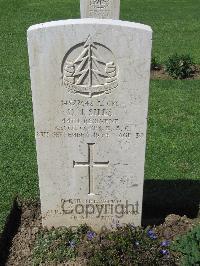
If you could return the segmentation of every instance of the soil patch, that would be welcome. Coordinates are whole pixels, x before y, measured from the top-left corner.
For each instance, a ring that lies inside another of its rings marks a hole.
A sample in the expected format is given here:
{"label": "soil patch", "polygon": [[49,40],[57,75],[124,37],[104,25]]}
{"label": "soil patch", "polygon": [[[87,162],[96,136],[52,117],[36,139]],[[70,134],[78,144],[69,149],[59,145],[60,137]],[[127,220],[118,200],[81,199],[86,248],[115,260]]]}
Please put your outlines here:
{"label": "soil patch", "polygon": [[[32,255],[32,252],[35,240],[40,230],[42,230],[41,219],[40,207],[39,203],[35,202],[21,204],[21,223],[12,241],[12,245],[10,248],[10,252],[7,261],[5,265],[8,266],[27,266],[32,265],[31,259]],[[196,224],[199,222],[199,219],[190,219],[185,216],[182,217],[178,215],[172,214],[165,218],[164,223],[155,227],[155,231],[159,238],[162,239],[172,240],[181,234],[185,233],[189,230]],[[52,263],[42,264],[42,266],[64,266],[66,265],[71,266],[82,265],[86,265],[86,261],[82,258],[78,258],[76,262],[68,263],[68,262],[60,264]]]}
{"label": "soil patch", "polygon": [[165,71],[163,67],[161,69],[153,70],[151,70],[151,79],[154,80],[173,80],[173,78],[168,75]]}
{"label": "soil patch", "polygon": [[40,206],[38,203],[34,202],[31,202],[27,203],[20,203],[20,205],[22,212],[21,219],[21,223],[18,229],[17,233],[14,237],[12,241],[12,245],[10,249],[10,252],[7,263],[4,265],[13,266],[23,266],[21,265],[27,266],[32,265],[31,261],[32,251],[36,237],[38,233],[42,228],[41,219],[41,215]]}
{"label": "soil patch", "polygon": [[[164,68],[164,66],[161,66],[160,68],[153,70],[151,70],[151,79],[154,80],[175,80],[167,74]],[[200,80],[200,65],[196,65],[195,68],[196,70],[192,77],[185,79],[183,80]]]}
{"label": "soil patch", "polygon": [[162,224],[156,227],[155,230],[159,238],[172,241],[173,240],[179,236],[183,235],[184,234],[193,228],[199,221],[199,219],[190,219],[186,216],[181,217],[181,216],[173,214],[171,214],[165,218],[165,222]]}

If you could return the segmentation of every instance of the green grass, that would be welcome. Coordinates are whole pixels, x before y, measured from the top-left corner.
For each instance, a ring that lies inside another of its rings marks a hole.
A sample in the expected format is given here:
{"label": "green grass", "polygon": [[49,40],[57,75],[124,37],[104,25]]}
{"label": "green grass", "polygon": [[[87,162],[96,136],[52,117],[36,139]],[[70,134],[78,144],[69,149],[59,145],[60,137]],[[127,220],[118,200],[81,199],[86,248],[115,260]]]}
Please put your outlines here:
{"label": "green grass", "polygon": [[200,117],[200,81],[179,81],[171,80],[155,81],[155,80],[151,82],[149,110],[149,116],[147,145],[146,164],[146,170],[145,175],[147,179],[175,179],[191,179],[195,180],[200,178],[200,133],[200,125],[199,121]]}
{"label": "green grass", "polygon": [[180,254],[181,261],[181,265],[183,266],[194,265],[200,265],[200,224],[198,224],[191,230],[184,235],[179,237],[173,244],[171,248],[174,251]]}
{"label": "green grass", "polygon": [[151,25],[154,32],[153,39],[153,53],[162,63],[166,60],[168,56],[174,53],[190,54],[196,62],[200,64],[200,35],[196,33],[200,31],[200,1],[198,0],[125,0],[121,0],[122,4],[121,13],[121,18],[125,20],[135,21],[146,24]]}
{"label": "green grass", "polygon": [[[14,195],[18,194],[24,198],[34,198],[38,196],[38,182],[34,136],[30,83],[26,39],[26,29],[33,24],[53,20],[79,17],[79,0],[0,0],[0,122],[0,229],[8,213]],[[147,159],[146,164],[146,178],[163,179],[198,179],[200,171],[199,158],[200,141],[199,136],[200,125],[199,120],[199,109],[200,83],[196,81],[152,81],[151,85]],[[179,1],[171,0],[166,1],[160,0],[122,0],[121,13],[121,19],[135,21],[151,25],[154,31],[153,53],[157,56],[160,61],[164,61],[173,52],[188,53],[193,56],[196,62],[200,64],[200,54],[199,49],[200,37],[198,33],[200,29],[200,0]]]}

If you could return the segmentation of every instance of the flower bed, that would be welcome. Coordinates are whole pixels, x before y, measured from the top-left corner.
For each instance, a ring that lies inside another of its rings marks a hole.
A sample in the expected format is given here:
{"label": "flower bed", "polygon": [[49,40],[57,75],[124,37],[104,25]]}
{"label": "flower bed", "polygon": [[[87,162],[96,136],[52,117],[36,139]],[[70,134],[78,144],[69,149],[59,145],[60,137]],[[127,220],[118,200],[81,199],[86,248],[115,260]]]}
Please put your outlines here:
{"label": "flower bed", "polygon": [[199,223],[200,219],[189,219],[185,216],[181,217],[177,215],[170,215],[166,217],[163,224],[156,226],[149,226],[145,228],[134,227],[134,225],[128,225],[124,228],[117,225],[114,231],[104,231],[98,234],[91,229],[84,225],[73,231],[71,229],[63,228],[48,230],[41,228],[41,221],[40,208],[38,203],[32,203],[24,204],[24,202],[21,206],[22,213],[21,218],[21,223],[16,234],[13,239],[6,265],[49,265],[102,265],[181,265],[182,255],[179,248],[172,248],[179,242],[174,242],[177,237],[183,236]]}

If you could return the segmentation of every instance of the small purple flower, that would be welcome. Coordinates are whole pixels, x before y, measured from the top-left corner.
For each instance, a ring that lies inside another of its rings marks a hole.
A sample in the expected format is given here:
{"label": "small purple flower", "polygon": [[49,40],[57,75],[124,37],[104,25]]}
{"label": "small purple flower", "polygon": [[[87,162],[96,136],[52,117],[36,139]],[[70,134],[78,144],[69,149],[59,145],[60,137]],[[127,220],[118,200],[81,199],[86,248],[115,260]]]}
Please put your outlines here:
{"label": "small purple flower", "polygon": [[156,235],[152,235],[149,237],[153,240],[156,240],[158,237]]}
{"label": "small purple flower", "polygon": [[168,256],[169,255],[169,251],[164,249],[159,251],[161,252],[160,253],[165,256]]}
{"label": "small purple flower", "polygon": [[150,238],[153,240],[156,240],[157,238],[157,237],[154,231],[150,229],[147,231],[147,234],[149,237]]}
{"label": "small purple flower", "polygon": [[166,240],[165,240],[161,242],[161,246],[164,247],[168,247],[170,245],[170,241]]}
{"label": "small purple flower", "polygon": [[155,234],[153,230],[149,229],[147,232],[148,236],[154,235]]}
{"label": "small purple flower", "polygon": [[87,235],[88,240],[91,240],[96,236],[95,232],[89,231],[88,230]]}
{"label": "small purple flower", "polygon": [[71,249],[72,247],[72,249],[75,248],[75,240],[71,240],[73,241],[69,241],[69,245]]}

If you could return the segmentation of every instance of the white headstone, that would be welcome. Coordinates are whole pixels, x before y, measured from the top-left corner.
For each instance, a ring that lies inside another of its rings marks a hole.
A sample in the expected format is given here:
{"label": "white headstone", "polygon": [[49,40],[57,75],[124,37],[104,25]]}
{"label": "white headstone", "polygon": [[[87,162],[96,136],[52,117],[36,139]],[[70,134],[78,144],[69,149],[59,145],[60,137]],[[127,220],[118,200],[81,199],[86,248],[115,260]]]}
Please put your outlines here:
{"label": "white headstone", "polygon": [[43,225],[48,227],[55,226],[75,226],[85,223],[100,231],[103,225],[109,228],[116,224],[133,223],[139,226],[141,222],[146,134],[150,70],[151,46],[152,31],[150,27],[136,23],[108,20],[86,19],[53,22],[36,25],[29,28],[28,33],[28,41],[35,128],[36,132],[37,158],[38,164]]}
{"label": "white headstone", "polygon": [[81,18],[90,18],[109,19],[119,19],[120,11],[120,0],[80,0],[81,16]]}

